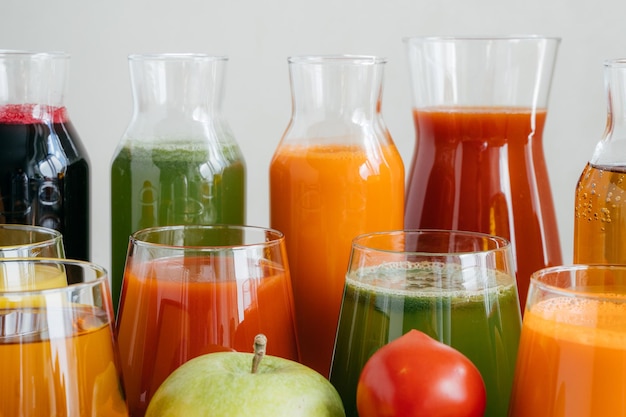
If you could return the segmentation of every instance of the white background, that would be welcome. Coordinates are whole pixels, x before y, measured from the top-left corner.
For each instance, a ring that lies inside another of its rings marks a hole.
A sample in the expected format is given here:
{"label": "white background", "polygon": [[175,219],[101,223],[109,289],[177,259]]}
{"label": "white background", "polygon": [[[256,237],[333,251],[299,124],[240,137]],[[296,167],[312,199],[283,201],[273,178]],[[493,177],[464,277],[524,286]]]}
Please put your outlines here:
{"label": "white background", "polygon": [[228,55],[230,59],[227,70],[224,110],[246,160],[248,185],[247,223],[262,226],[269,224],[268,169],[271,157],[289,120],[291,108],[287,61],[289,55],[344,53],[378,55],[388,58],[384,83],[383,116],[408,169],[414,145],[408,70],[402,37],[421,35],[487,35],[538,34],[562,37],[552,86],[544,145],[558,218],[564,261],[571,262],[574,190],[578,177],[604,130],[606,110],[603,76],[604,59],[626,57],[626,3],[621,0],[373,0],[204,0],[2,0],[0,4],[0,49],[61,50],[72,55],[70,79],[66,102],[71,118],[91,159],[92,179],[92,260],[110,268],[110,212],[109,169],[114,150],[130,119],[132,102],[127,57],[130,53],[197,52]]}

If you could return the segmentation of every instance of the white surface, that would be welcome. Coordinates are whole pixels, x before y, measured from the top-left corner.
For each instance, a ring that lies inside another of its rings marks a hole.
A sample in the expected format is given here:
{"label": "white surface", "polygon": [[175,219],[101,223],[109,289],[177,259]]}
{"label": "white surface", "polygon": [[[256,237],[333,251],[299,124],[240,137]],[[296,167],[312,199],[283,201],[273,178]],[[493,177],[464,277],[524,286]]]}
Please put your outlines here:
{"label": "white surface", "polygon": [[620,1],[548,0],[503,1],[499,0],[385,0],[317,0],[217,1],[169,0],[3,0],[0,6],[0,49],[64,50],[72,55],[70,84],[65,104],[91,159],[93,200],[92,223],[92,260],[110,268],[109,174],[110,159],[131,115],[131,95],[127,55],[133,53],[178,52],[199,52],[228,55],[225,113],[246,158],[248,173],[247,223],[261,226],[269,224],[268,171],[270,159],[289,120],[291,108],[286,57],[291,55],[344,53],[380,55],[388,58],[384,83],[383,116],[408,168],[412,156],[414,141],[408,71],[402,37],[417,35],[478,35],[543,34],[562,38],[552,86],[544,146],[558,215],[564,261],[571,262],[574,188],[579,175],[604,130],[606,109],[603,82],[602,62],[608,58],[626,57],[626,26],[623,22],[626,3]]}

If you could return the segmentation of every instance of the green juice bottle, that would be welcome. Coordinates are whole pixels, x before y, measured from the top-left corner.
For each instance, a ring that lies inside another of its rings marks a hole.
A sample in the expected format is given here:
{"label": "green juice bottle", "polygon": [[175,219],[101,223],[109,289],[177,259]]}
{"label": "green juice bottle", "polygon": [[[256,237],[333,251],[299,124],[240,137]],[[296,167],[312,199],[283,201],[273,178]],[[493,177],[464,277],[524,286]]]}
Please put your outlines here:
{"label": "green juice bottle", "polygon": [[129,60],[134,102],[133,117],[113,157],[111,168],[111,272],[113,304],[117,309],[130,234],[147,227],[187,224],[245,224],[245,163],[238,145],[226,121],[221,114],[223,76],[227,58],[196,54],[160,54],[156,55],[130,55]]}

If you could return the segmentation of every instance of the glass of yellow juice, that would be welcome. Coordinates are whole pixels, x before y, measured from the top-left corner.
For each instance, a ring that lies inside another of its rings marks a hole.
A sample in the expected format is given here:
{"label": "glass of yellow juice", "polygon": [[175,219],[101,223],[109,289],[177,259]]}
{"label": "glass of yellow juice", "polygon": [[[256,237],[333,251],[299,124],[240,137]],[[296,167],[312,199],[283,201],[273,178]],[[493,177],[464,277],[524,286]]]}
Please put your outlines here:
{"label": "glass of yellow juice", "polygon": [[44,227],[38,226],[15,224],[0,224],[0,258],[19,257],[39,257],[64,258],[65,256],[62,234],[56,230]]}
{"label": "glass of yellow juice", "polygon": [[509,416],[513,417],[540,416],[546,417],[611,416],[626,416],[626,265],[573,265],[547,268],[535,272],[532,276],[524,315]]}
{"label": "glass of yellow juice", "polygon": [[[62,234],[56,230],[38,226],[15,224],[0,224],[0,259],[9,258],[29,258],[34,257],[57,258],[65,258]],[[61,265],[55,265],[8,263],[0,267],[0,291],[33,290],[59,287],[67,285],[66,275]]]}
{"label": "glass of yellow juice", "polygon": [[124,416],[128,415],[121,377],[118,355],[113,332],[113,310],[106,270],[96,265],[82,261],[42,258],[0,259],[0,270],[12,275],[11,281],[19,282],[21,273],[27,273],[26,279],[31,280],[30,275],[45,271],[62,271],[68,285],[40,290],[28,290],[0,291],[0,367],[2,374],[0,381],[0,415],[13,416]]}

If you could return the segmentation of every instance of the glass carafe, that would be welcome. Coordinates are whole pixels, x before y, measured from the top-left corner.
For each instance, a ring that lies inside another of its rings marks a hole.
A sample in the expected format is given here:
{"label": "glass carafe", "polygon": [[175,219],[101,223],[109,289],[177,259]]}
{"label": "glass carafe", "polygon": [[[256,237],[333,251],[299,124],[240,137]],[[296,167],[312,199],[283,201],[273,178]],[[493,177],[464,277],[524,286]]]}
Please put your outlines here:
{"label": "glass carafe", "polygon": [[543,130],[546,119],[549,91],[559,39],[530,36],[495,38],[410,38],[405,40],[410,67],[414,104],[413,113],[416,131],[416,145],[408,179],[405,227],[451,229],[481,232],[503,237],[511,242],[516,261],[516,273],[521,305],[525,301],[531,273],[546,266],[560,264],[562,259],[556,218],[543,147]]}
{"label": "glass carafe", "polygon": [[197,54],[157,54],[153,55],[130,55],[129,61],[134,101],[133,115],[113,158],[111,170],[112,272],[113,305],[117,307],[130,235],[136,231],[153,226],[192,224],[243,224],[245,220],[245,163],[239,147],[221,110],[226,57]]}
{"label": "glass carafe", "polygon": [[66,53],[35,53],[19,51],[0,51],[0,223],[28,224],[47,227],[61,232],[67,257],[87,261],[90,256],[90,170],[87,154],[71,122],[64,103],[70,58]]}
{"label": "glass carafe", "polygon": [[608,103],[606,128],[602,139],[596,146],[594,153],[580,176],[576,189],[575,199],[574,248],[573,259],[575,263],[613,263],[626,264],[626,59],[607,60],[604,65],[604,74]]}
{"label": "glass carafe", "polygon": [[297,329],[302,362],[328,377],[352,239],[361,233],[402,228],[404,199],[404,169],[401,157],[382,119],[381,101],[384,59],[364,56],[305,56],[289,58],[289,66],[292,94],[292,117],[270,164],[270,202],[271,226],[285,234],[293,287]]}

